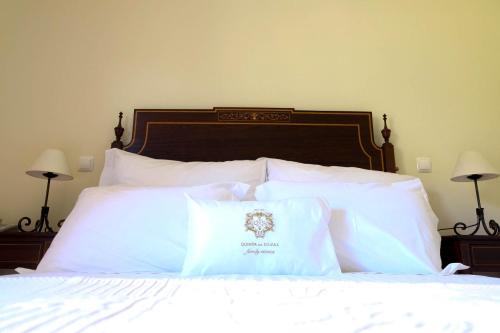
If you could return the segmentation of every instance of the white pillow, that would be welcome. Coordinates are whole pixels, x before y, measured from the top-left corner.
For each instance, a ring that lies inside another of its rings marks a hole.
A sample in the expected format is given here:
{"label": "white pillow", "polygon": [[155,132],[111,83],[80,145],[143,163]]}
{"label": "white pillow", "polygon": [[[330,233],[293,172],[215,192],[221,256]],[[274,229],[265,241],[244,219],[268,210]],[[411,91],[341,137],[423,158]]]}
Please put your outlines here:
{"label": "white pillow", "polygon": [[100,181],[99,186],[120,185],[147,186],[192,186],[223,182],[241,182],[251,185],[252,189],[249,193],[248,199],[253,196],[254,188],[265,181],[266,173],[266,160],[246,160],[219,162],[184,162],[168,160],[155,159],[127,152],[115,148],[105,151],[105,162]]}
{"label": "white pillow", "polygon": [[248,185],[236,183],[227,183],[182,188],[138,187],[115,186],[87,188],[81,193],[75,206],[38,266],[37,271],[45,272],[64,271],[89,272],[161,272],[165,271],[180,272],[185,257],[187,233],[187,203],[186,194],[199,198],[223,200],[234,200],[248,189]]}
{"label": "white pillow", "polygon": [[190,200],[189,205],[189,222],[188,247],[182,275],[256,274],[277,275],[329,275],[340,272],[334,249],[328,231],[329,209],[321,200],[309,198],[270,202],[224,202],[200,200]]}
{"label": "white pillow", "polygon": [[325,166],[295,162],[277,159],[265,158],[261,158],[267,160],[267,180],[307,182],[336,181],[336,182],[379,183],[391,183],[416,179],[418,178],[412,176],[365,169],[353,167]]}
{"label": "white pillow", "polygon": [[296,197],[320,197],[326,200],[332,210],[332,218],[330,229],[339,262],[343,272],[419,273],[432,273],[439,272],[441,267],[440,250],[440,236],[436,229],[438,220],[420,189],[413,180],[406,184],[366,184],[327,182],[316,183],[282,182],[271,181],[257,187],[256,196],[258,200],[277,200]]}

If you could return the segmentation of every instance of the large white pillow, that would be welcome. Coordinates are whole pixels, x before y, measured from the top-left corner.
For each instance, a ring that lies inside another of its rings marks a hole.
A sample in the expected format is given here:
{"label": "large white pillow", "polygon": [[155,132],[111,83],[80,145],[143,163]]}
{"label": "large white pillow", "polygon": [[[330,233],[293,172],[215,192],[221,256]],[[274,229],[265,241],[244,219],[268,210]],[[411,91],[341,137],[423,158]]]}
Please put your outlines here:
{"label": "large white pillow", "polygon": [[278,159],[261,158],[267,160],[267,180],[306,182],[319,182],[326,181],[345,182],[372,183],[376,182],[381,183],[391,183],[416,179],[418,178],[412,176],[365,169],[353,167],[325,166],[295,162]]}
{"label": "large white pillow", "polygon": [[248,189],[248,185],[235,183],[178,188],[113,186],[88,188],[81,193],[75,206],[38,266],[37,271],[45,272],[64,271],[89,272],[161,272],[165,271],[180,272],[185,257],[187,233],[187,203],[186,194],[196,198],[224,200],[234,200]]}
{"label": "large white pillow", "polygon": [[[168,160],[155,159],[127,152],[115,148],[105,151],[105,163],[100,179],[99,186],[120,185],[147,186],[191,186],[222,182],[240,182],[251,185],[252,188],[264,182],[266,175],[266,160],[243,160],[220,162],[184,162]],[[249,197],[253,196],[253,189],[249,193]]]}
{"label": "large white pillow", "polygon": [[256,196],[258,200],[277,200],[298,197],[321,197],[327,202],[332,210],[332,218],[330,229],[339,262],[343,272],[419,273],[432,273],[439,272],[441,267],[440,250],[440,236],[437,230],[437,219],[430,206],[415,180],[393,184],[369,184],[326,182],[317,183],[283,182],[272,181],[257,187]]}
{"label": "large white pillow", "polygon": [[189,226],[187,254],[182,273],[184,275],[254,274],[277,275],[326,275],[341,273],[328,230],[329,210],[325,203],[318,199],[308,198],[266,202],[249,201],[243,202],[227,202],[200,200],[190,200],[189,205]]}

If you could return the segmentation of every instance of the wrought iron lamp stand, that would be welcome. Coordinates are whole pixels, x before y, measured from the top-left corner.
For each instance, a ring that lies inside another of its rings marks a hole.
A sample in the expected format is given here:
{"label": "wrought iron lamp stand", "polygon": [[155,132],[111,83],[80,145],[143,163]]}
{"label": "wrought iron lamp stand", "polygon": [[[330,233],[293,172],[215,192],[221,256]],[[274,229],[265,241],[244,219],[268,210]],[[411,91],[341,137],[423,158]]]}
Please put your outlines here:
{"label": "wrought iron lamp stand", "polygon": [[[480,227],[482,225],[487,235],[494,236],[500,236],[500,226],[495,220],[491,219],[487,226],[484,214],[484,208],[481,207],[479,192],[477,181],[483,176],[479,175],[471,175],[466,177],[474,181],[477,203],[478,207],[476,209],[477,223],[467,226],[465,223],[461,222],[456,223],[453,228],[444,228],[439,230],[448,230],[452,229],[458,235],[472,235],[476,234]],[[470,228],[474,228],[471,233],[467,234],[460,233]]]}
{"label": "wrought iron lamp stand", "polygon": [[[48,217],[49,211],[48,205],[47,207],[50,188],[51,179],[55,178],[59,175],[51,172],[47,172],[43,174],[47,179],[47,184],[45,198],[44,206],[41,207],[41,212],[39,221],[37,220],[32,230],[26,230],[25,227],[29,227],[32,223],[31,219],[28,217],[24,217],[19,220],[18,225],[18,229],[23,232],[54,232],[49,223]],[[64,220],[60,220],[58,224],[59,228]]]}

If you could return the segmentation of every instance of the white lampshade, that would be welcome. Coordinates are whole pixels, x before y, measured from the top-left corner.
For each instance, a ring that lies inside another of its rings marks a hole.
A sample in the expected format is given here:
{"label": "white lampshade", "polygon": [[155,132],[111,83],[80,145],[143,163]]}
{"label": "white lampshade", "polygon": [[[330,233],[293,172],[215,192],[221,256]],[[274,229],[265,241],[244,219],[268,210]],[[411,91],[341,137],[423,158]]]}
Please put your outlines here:
{"label": "white lampshade", "polygon": [[58,176],[54,179],[61,180],[72,180],[73,178],[71,174],[64,154],[61,150],[55,149],[47,149],[41,154],[32,166],[26,173],[31,176],[44,179],[48,178],[43,173],[52,172]]}
{"label": "white lampshade", "polygon": [[451,179],[452,181],[463,182],[471,181],[473,180],[466,177],[474,175],[479,175],[483,176],[479,180],[486,180],[498,177],[500,175],[498,171],[478,152],[474,151],[466,151],[461,153],[457,161],[453,175]]}

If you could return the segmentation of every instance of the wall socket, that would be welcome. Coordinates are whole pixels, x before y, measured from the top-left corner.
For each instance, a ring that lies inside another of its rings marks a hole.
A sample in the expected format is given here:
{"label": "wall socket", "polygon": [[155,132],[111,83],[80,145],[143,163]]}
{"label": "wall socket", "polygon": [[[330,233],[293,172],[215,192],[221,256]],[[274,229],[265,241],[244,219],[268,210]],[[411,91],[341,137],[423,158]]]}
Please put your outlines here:
{"label": "wall socket", "polygon": [[432,162],[430,157],[417,157],[416,162],[417,160],[417,168],[418,172],[423,173],[428,173],[432,172]]}
{"label": "wall socket", "polygon": [[89,172],[93,171],[94,167],[94,157],[92,156],[80,156],[79,161],[79,170],[77,171],[84,172]]}

